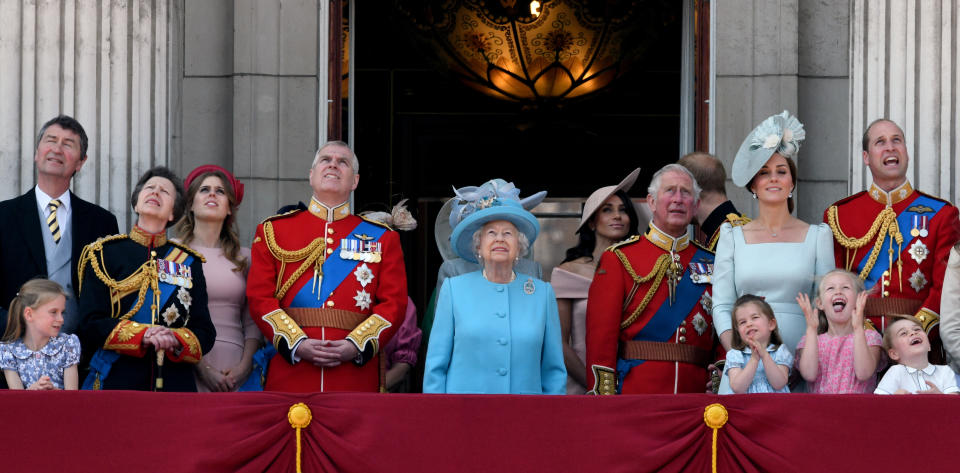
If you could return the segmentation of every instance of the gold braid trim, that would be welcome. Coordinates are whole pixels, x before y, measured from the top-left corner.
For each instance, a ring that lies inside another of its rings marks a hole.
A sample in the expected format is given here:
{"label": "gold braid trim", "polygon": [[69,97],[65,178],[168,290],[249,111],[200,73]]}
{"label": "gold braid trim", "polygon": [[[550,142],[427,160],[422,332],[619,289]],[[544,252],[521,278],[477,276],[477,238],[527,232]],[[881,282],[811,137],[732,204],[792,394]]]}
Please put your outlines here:
{"label": "gold braid trim", "polygon": [[653,279],[653,283],[648,290],[641,302],[628,318],[620,324],[620,328],[624,329],[632,324],[646,307],[652,299],[658,288],[667,270],[673,261],[669,254],[663,254],[658,257],[653,268],[650,273],[643,277],[639,277],[632,267],[627,258],[619,249],[615,249],[614,252],[620,260],[628,273],[634,281],[634,288]]}
{"label": "gold braid trim", "polygon": [[846,267],[848,271],[852,270],[854,262],[850,254],[850,250],[857,250],[864,247],[873,240],[874,245],[867,262],[859,276],[861,280],[865,280],[875,264],[887,234],[901,246],[903,242],[903,237],[898,225],[896,213],[889,206],[880,212],[867,233],[862,238],[855,238],[847,236],[840,227],[837,215],[837,205],[828,208],[828,223],[833,233],[836,242],[847,249]]}
{"label": "gold braid trim", "polygon": [[[276,240],[272,222],[266,221],[263,226],[265,241],[269,250],[276,260],[281,261],[281,267],[277,277],[277,286],[275,294],[276,299],[282,299],[286,293],[299,278],[313,265],[318,272],[324,261],[326,242],[324,237],[318,237],[305,247],[298,250],[286,250],[280,247]],[[304,261],[286,281],[280,284],[286,263]]]}
{"label": "gold braid trim", "polygon": [[138,295],[136,304],[127,312],[118,317],[123,320],[128,320],[142,307],[147,289],[152,289],[154,296],[151,307],[154,321],[159,304],[158,272],[155,259],[151,258],[143,264],[133,273],[122,281],[117,281],[109,276],[104,269],[105,263],[103,259],[103,243],[116,239],[125,238],[127,235],[115,235],[110,237],[102,238],[86,246],[80,256],[78,275],[81,286],[78,291],[82,289],[82,277],[85,267],[88,263],[97,277],[110,290],[111,306],[111,318],[117,318],[120,311],[120,300],[124,295],[137,291]]}

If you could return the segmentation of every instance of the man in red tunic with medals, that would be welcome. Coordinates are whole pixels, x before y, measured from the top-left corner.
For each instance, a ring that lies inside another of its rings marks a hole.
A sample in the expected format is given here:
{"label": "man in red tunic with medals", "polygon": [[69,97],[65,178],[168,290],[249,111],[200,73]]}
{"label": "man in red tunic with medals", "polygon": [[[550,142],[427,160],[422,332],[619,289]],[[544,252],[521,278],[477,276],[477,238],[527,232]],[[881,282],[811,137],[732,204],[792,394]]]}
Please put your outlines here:
{"label": "man in red tunic with medals", "polygon": [[351,213],[348,198],[359,182],[357,158],[344,142],[330,142],[319,148],[310,171],[310,179],[313,195],[307,210],[296,210],[268,218],[258,226],[251,250],[251,267],[248,278],[247,295],[251,316],[279,353],[270,361],[264,390],[293,392],[360,391],[377,392],[383,387],[379,352],[402,322],[407,304],[407,287],[402,251],[397,233],[380,223],[366,220]]}
{"label": "man in red tunic with medals", "polygon": [[[932,345],[939,346],[938,326],[942,283],[950,249],[960,238],[960,222],[957,208],[945,201],[914,189],[906,177],[909,159],[902,129],[889,119],[879,119],[869,125],[862,138],[863,161],[870,169],[873,181],[869,189],[840,200],[826,210],[824,218],[834,232],[836,265],[859,275],[869,289],[876,287],[867,303],[865,314],[879,331],[885,327],[884,315],[914,315],[931,336]],[[936,356],[940,351],[935,349],[932,355]]]}
{"label": "man in red tunic with medals", "polygon": [[698,206],[699,187],[689,171],[678,164],[669,164],[654,174],[647,199],[654,216],[646,235],[633,237],[608,249],[602,256],[589,291],[586,324],[587,385],[589,394],[617,394],[703,392],[708,379],[707,367],[715,358],[716,341],[711,317],[710,280],[714,255],[692,242],[686,230]]}

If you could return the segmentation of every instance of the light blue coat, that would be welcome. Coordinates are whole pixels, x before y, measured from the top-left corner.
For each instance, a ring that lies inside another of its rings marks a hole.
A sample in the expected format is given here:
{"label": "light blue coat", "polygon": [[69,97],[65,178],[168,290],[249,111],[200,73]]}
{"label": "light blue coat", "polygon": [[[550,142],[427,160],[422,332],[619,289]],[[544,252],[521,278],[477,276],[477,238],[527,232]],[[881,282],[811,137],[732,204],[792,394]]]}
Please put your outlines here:
{"label": "light blue coat", "polygon": [[426,358],[423,393],[551,394],[564,394],[566,390],[566,370],[564,364],[556,299],[551,285],[521,273],[510,284],[497,284],[487,281],[479,270],[445,280],[440,290]]}

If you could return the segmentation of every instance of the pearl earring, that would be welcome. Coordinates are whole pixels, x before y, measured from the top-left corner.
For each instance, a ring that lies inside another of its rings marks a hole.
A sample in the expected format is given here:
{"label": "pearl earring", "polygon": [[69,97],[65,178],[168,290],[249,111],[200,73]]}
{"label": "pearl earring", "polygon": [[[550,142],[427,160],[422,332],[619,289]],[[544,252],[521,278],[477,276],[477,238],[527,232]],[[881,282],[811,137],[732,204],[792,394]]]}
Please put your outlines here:
{"label": "pearl earring", "polygon": [[758,195],[754,192],[753,191],[752,195],[754,199],[758,199]]}
{"label": "pearl earring", "polygon": [[792,198],[793,196],[792,192],[791,191],[788,195],[788,198]]}

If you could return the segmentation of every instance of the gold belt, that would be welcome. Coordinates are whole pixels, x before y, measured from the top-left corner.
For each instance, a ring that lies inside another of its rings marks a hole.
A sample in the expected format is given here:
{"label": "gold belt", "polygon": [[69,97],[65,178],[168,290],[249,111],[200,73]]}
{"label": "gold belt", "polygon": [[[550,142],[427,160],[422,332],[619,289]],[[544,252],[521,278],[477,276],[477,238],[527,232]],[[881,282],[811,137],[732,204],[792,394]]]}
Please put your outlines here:
{"label": "gold belt", "polygon": [[351,331],[366,319],[366,315],[346,310],[336,309],[314,308],[288,308],[284,311],[301,327],[328,327]]}
{"label": "gold belt", "polygon": [[620,343],[620,357],[624,359],[677,362],[687,363],[705,367],[714,360],[710,352],[701,348],[690,345],[671,343],[632,340]]}

